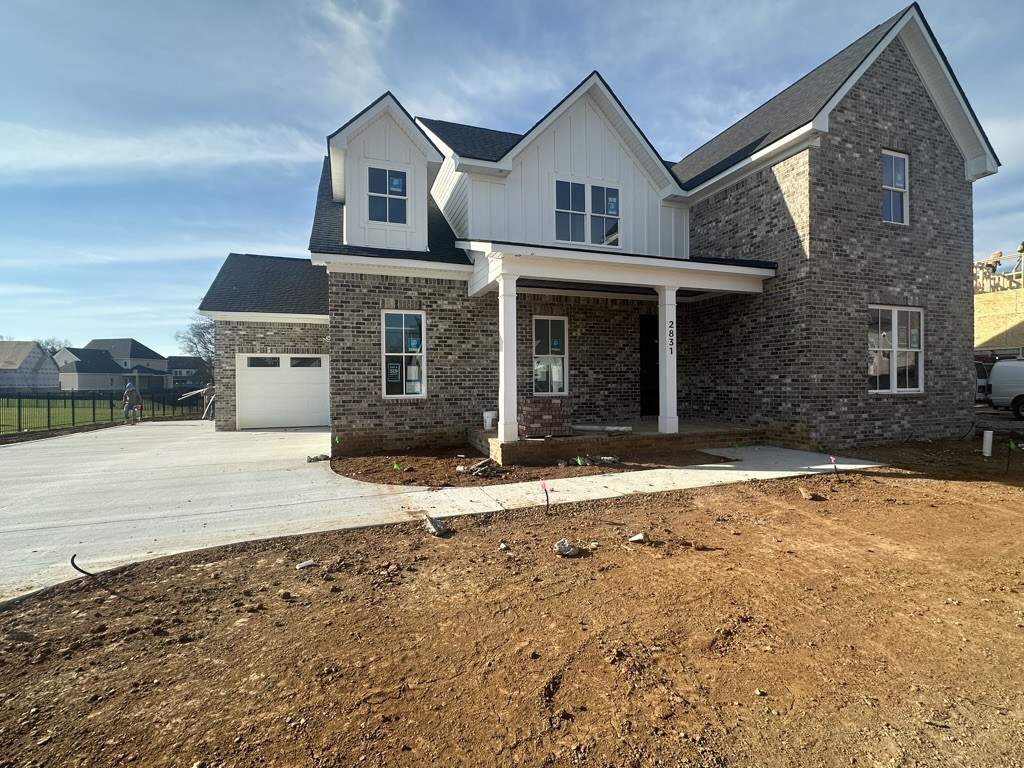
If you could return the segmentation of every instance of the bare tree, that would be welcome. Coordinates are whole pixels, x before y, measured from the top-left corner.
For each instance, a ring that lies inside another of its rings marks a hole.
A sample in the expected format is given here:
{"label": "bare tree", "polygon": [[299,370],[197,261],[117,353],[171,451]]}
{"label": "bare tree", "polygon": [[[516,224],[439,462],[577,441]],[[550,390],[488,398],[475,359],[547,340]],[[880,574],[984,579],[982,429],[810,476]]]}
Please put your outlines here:
{"label": "bare tree", "polygon": [[207,381],[213,381],[214,361],[214,321],[209,317],[196,313],[186,330],[175,332],[175,338],[181,349],[186,355],[198,357],[203,361],[206,369],[201,371],[202,378]]}
{"label": "bare tree", "polygon": [[56,337],[51,337],[44,339],[33,339],[49,353],[53,355],[63,347],[73,347],[73,342],[68,339],[60,339]]}

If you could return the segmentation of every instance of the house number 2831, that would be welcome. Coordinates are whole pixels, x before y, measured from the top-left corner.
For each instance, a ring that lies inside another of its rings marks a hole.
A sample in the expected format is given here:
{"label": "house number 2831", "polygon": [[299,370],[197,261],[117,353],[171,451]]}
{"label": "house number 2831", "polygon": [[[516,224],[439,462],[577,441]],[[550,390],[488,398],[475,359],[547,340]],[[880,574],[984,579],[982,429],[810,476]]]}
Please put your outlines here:
{"label": "house number 2831", "polygon": [[674,330],[675,320],[668,320],[668,350],[670,355],[674,355],[675,340],[674,335]]}

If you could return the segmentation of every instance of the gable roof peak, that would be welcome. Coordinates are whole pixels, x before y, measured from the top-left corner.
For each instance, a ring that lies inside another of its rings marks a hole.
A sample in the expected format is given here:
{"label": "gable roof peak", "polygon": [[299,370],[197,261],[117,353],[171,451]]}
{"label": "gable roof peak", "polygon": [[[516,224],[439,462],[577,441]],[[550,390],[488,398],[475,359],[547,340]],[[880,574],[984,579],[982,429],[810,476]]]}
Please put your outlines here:
{"label": "gable roof peak", "polygon": [[[755,155],[808,126],[823,131],[828,131],[828,115],[882,51],[897,37],[918,44],[910,53],[916,65],[929,64],[922,76],[929,91],[946,118],[958,124],[954,131],[959,143],[972,145],[964,154],[968,161],[968,176],[973,179],[987,174],[998,161],[948,63],[932,33],[917,2],[913,2],[868,32],[672,166],[684,190],[691,191],[751,159]],[[973,161],[981,172],[970,169]],[[920,30],[917,36],[910,30]]]}

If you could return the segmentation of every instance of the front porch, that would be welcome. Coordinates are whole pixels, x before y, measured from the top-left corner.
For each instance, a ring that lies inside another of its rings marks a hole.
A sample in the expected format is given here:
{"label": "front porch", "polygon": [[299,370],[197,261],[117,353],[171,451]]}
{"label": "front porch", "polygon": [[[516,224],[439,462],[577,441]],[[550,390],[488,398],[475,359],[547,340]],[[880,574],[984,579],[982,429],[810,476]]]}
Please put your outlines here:
{"label": "front porch", "polygon": [[[502,242],[459,241],[475,262],[468,292],[471,299],[493,292],[497,294],[498,372],[497,433],[477,446],[498,461],[546,461],[543,450],[517,450],[515,443],[535,436],[522,417],[523,400],[564,400],[573,404],[565,409],[565,420],[646,416],[654,419],[637,423],[627,442],[642,447],[658,435],[682,443],[699,441],[704,428],[687,425],[679,416],[680,372],[685,331],[679,324],[678,306],[725,294],[756,294],[762,292],[764,281],[775,275],[774,263],[712,258],[682,258],[612,253],[568,247],[557,248]],[[557,438],[551,451],[599,452],[602,441],[614,440],[623,446],[623,436],[588,435]],[[556,305],[557,298],[600,298],[609,313],[594,313],[574,319]],[[594,405],[608,398],[608,393],[617,393],[619,403]],[[634,307],[632,317],[615,302],[629,303]],[[716,424],[711,433],[734,431]],[[742,428],[730,443],[750,431]],[[543,299],[551,298],[551,308],[544,307]],[[617,326],[609,312],[617,311]]]}
{"label": "front porch", "polygon": [[673,433],[659,432],[659,421],[653,418],[605,425],[631,428],[629,432],[599,432],[574,430],[573,435],[522,439],[503,443],[495,429],[470,431],[469,438],[471,445],[500,464],[540,465],[553,464],[560,460],[570,461],[577,456],[627,456],[634,460],[670,460],[672,452],[711,447],[746,446],[764,444],[768,436],[765,428],[740,424],[681,418],[678,423],[678,431]]}

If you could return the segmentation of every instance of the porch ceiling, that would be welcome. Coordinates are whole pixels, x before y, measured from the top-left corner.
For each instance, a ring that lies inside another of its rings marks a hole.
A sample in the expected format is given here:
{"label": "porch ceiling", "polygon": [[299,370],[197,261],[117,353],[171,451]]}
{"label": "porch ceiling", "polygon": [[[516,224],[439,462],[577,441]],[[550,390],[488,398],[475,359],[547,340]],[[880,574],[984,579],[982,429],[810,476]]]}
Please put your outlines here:
{"label": "porch ceiling", "polygon": [[623,293],[633,295],[654,295],[659,288],[675,288],[680,297],[694,299],[710,293],[760,293],[763,289],[763,281],[775,275],[775,265],[764,262],[739,263],[726,261],[690,260],[576,249],[565,249],[519,244],[473,241],[460,241],[458,245],[468,250],[474,262],[473,275],[469,282],[469,296],[476,296],[496,289],[498,276],[515,277],[518,286],[538,290],[569,290],[600,293]]}

